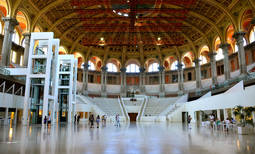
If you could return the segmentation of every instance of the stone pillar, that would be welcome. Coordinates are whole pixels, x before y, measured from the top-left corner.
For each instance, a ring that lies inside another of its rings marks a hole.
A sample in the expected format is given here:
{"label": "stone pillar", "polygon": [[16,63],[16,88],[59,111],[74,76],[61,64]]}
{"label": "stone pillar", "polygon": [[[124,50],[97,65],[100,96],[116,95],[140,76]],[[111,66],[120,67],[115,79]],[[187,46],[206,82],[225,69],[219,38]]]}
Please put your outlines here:
{"label": "stone pillar", "polygon": [[160,97],[164,97],[165,95],[165,70],[164,66],[159,66],[158,70],[159,68],[159,77],[160,91],[159,95]]}
{"label": "stone pillar", "polygon": [[236,32],[233,36],[236,40],[236,41],[238,48],[238,54],[239,62],[240,74],[245,75],[247,74],[246,57],[245,56],[244,43],[243,39],[245,35],[245,32]]}
{"label": "stone pillar", "polygon": [[23,35],[25,40],[23,41],[25,41],[25,45],[24,56],[23,55],[24,59],[23,62],[23,66],[27,66],[28,62],[29,54],[30,43],[31,33],[24,33]]}
{"label": "stone pillar", "polygon": [[183,67],[182,69],[183,65],[183,63],[182,65],[179,61],[177,65],[178,71],[178,88],[180,93],[183,93],[184,89],[183,72]]}
{"label": "stone pillar", "polygon": [[209,54],[210,58],[211,68],[212,84],[214,88],[218,83],[217,78],[217,73],[216,62],[215,55],[218,54],[214,52],[210,52]]}
{"label": "stone pillar", "polygon": [[145,93],[145,68],[144,67],[140,67],[139,83],[139,88],[141,93]]}
{"label": "stone pillar", "polygon": [[223,109],[224,116],[224,120],[226,120],[228,118],[228,114],[227,109]]}
{"label": "stone pillar", "polygon": [[106,87],[107,83],[107,67],[105,66],[104,65],[101,69],[101,95],[102,97],[106,97],[107,95]]}
{"label": "stone pillar", "polygon": [[200,90],[202,88],[201,79],[201,70],[200,61],[202,60],[198,59],[195,59],[194,61],[195,65],[196,79],[196,86],[197,90]]}
{"label": "stone pillar", "polygon": [[217,117],[220,121],[221,119],[220,109],[217,109]]}
{"label": "stone pillar", "polygon": [[230,79],[230,74],[229,59],[229,53],[228,48],[231,46],[228,44],[221,44],[220,47],[223,51],[224,57],[224,61],[223,59],[224,63],[224,71],[225,79],[226,81]]}
{"label": "stone pillar", "polygon": [[127,89],[126,84],[126,68],[124,67],[120,69],[121,73],[121,94],[122,96],[126,96],[126,87]]}
{"label": "stone pillar", "polygon": [[253,123],[255,123],[255,111],[252,112]]}
{"label": "stone pillar", "polygon": [[18,113],[18,109],[16,107],[14,116],[14,120],[13,124],[17,124],[17,119]]}
{"label": "stone pillar", "polygon": [[88,70],[89,66],[87,62],[85,62],[83,68],[84,66],[83,71],[83,81],[82,92],[84,95],[88,95]]}
{"label": "stone pillar", "polygon": [[12,38],[14,31],[15,26],[19,25],[18,24],[17,20],[14,18],[6,17],[1,19],[3,20],[5,24],[4,28],[5,32],[4,37],[2,48],[2,56],[1,65],[4,66],[9,66],[10,62],[10,56],[12,44]]}

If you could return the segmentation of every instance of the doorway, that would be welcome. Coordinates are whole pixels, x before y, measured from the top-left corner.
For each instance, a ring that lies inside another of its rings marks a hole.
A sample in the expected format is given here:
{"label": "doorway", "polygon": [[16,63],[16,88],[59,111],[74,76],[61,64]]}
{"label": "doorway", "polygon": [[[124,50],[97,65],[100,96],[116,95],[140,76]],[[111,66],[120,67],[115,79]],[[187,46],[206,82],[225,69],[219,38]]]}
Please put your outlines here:
{"label": "doorway", "polygon": [[130,122],[135,122],[136,120],[136,116],[137,118],[138,113],[128,113],[128,114],[130,118]]}
{"label": "doorway", "polygon": [[182,112],[182,123],[187,123],[188,116],[188,112]]}

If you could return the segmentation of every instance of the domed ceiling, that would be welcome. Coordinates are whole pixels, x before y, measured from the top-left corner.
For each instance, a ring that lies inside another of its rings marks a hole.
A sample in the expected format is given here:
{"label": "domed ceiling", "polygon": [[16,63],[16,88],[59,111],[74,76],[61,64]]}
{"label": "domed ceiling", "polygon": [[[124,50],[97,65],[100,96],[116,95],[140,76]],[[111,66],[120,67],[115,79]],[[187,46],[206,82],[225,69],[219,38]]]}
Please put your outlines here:
{"label": "domed ceiling", "polygon": [[109,57],[120,59],[127,59],[132,58],[145,59],[151,57],[157,58],[171,55],[178,55],[178,52],[191,51],[197,50],[199,44],[207,44],[214,39],[215,35],[222,34],[223,27],[230,23],[231,24],[232,17],[235,12],[232,10],[239,0],[46,0],[27,0],[34,7],[38,10],[42,10],[42,14],[45,18],[39,18],[38,21],[48,23],[46,31],[54,31],[56,36],[60,38],[62,43],[69,48],[69,52],[81,52],[88,56],[95,55],[102,58]]}

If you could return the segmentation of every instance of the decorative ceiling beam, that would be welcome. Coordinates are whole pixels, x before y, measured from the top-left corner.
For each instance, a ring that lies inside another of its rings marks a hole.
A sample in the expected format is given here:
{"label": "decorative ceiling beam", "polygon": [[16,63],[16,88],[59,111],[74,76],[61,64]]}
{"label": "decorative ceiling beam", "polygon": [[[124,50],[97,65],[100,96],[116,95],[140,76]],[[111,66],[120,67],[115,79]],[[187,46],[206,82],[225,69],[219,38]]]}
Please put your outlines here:
{"label": "decorative ceiling beam", "polygon": [[15,17],[15,16],[17,12],[18,8],[20,5],[22,1],[23,0],[16,0],[16,1],[13,6],[11,13],[11,17]]}
{"label": "decorative ceiling beam", "polygon": [[[229,16],[229,18],[231,21],[235,29],[237,29],[238,24],[237,23],[237,22],[234,18],[233,16],[228,9],[229,8],[226,8],[221,4],[218,2],[214,0],[203,0],[207,3],[210,4],[223,11],[228,18]],[[248,0],[250,1],[252,0]]]}
{"label": "decorative ceiling beam", "polygon": [[61,4],[66,3],[71,0],[57,0],[53,2],[48,5],[38,12],[34,18],[34,19],[31,25],[33,30],[36,25],[38,21],[43,14],[47,12],[54,7],[55,7]]}
{"label": "decorative ceiling beam", "polygon": [[[207,17],[197,13],[191,10],[188,14],[190,15],[198,18],[209,24],[215,29],[219,36],[221,40],[224,40],[223,33],[215,23],[215,22],[210,19]],[[185,8],[180,6],[174,5],[168,5],[166,6],[170,6],[178,8]]]}

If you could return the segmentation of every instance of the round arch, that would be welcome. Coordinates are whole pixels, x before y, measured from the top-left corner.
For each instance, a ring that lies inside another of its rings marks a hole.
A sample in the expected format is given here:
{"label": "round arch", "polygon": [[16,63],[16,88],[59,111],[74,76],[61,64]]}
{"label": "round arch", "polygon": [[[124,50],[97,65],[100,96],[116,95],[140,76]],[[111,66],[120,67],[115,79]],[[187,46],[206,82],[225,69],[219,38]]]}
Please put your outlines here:
{"label": "round arch", "polygon": [[31,31],[30,26],[31,26],[31,22],[30,17],[26,14],[28,14],[27,11],[21,8],[18,10],[17,9],[16,18],[19,23],[19,27],[21,28],[23,34],[25,32],[29,32]]}
{"label": "round arch", "polygon": [[126,67],[131,64],[135,64],[139,66],[140,68],[141,66],[140,61],[137,59],[130,59],[125,63],[125,67]]}
{"label": "round arch", "polygon": [[117,68],[117,72],[119,72],[121,67],[121,64],[119,60],[115,58],[111,58],[106,61],[106,66],[109,62],[110,63],[114,64]]}
{"label": "round arch", "polygon": [[185,68],[194,66],[193,59],[194,61],[195,57],[194,52],[190,51],[188,51],[182,54],[182,59],[181,57],[183,64],[184,62]]}
{"label": "round arch", "polygon": [[[160,61],[158,59],[154,58],[150,58],[146,60],[145,65],[145,69],[147,72],[151,71],[149,72],[153,71],[153,72],[157,70],[158,68],[157,69],[155,63],[156,64],[157,64],[158,67],[160,65]],[[155,65],[155,66],[152,67],[155,67],[156,70],[152,69],[153,70],[148,70],[150,69],[150,65],[153,65],[151,64]]]}
{"label": "round arch", "polygon": [[204,45],[200,47],[199,54],[199,59],[201,60],[200,63],[201,64],[205,64],[209,62],[210,61],[209,57],[208,53],[209,55],[209,47],[206,45]]}
{"label": "round arch", "polygon": [[177,61],[178,58],[174,55],[170,56],[169,56],[164,59],[164,64],[163,64],[166,70],[171,70],[171,67],[174,62]]}
{"label": "round arch", "polygon": [[88,61],[92,62],[94,64],[96,72],[97,71],[101,71],[102,63],[102,59],[100,57],[94,56],[90,56],[92,57],[89,57]]}

